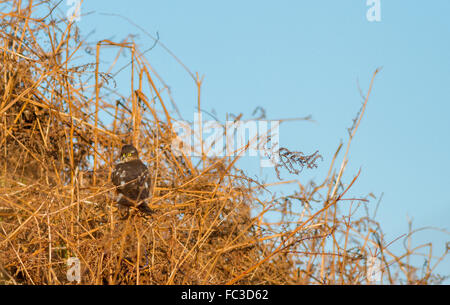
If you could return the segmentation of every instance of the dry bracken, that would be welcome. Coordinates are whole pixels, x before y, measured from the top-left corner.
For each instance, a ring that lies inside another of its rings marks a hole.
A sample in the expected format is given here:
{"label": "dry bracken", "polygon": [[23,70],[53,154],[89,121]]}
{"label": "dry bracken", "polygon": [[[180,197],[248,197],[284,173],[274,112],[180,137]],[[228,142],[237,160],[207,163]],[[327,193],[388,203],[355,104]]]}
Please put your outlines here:
{"label": "dry bracken", "polygon": [[[213,158],[204,153],[199,161],[174,151],[172,145],[174,138],[172,111],[168,107],[171,102],[170,91],[130,38],[117,42],[105,40],[91,46],[82,41],[75,23],[59,17],[57,3],[45,1],[0,1],[0,112],[0,284],[70,284],[66,276],[68,258],[75,257],[81,261],[81,284],[366,284],[369,257],[380,258],[384,283],[433,283],[441,280],[434,271],[441,258],[431,257],[431,245],[407,250],[404,254],[396,255],[390,249],[377,222],[367,215],[353,219],[354,211],[372,203],[365,198],[352,198],[349,191],[359,174],[346,185],[341,180],[347,161],[347,151],[340,167],[336,166],[339,149],[330,165],[328,177],[320,183],[279,182],[275,185],[293,183],[299,186],[293,194],[279,195],[270,192],[271,185],[247,176],[236,165],[237,157]],[[114,187],[110,181],[112,170],[120,148],[124,143],[132,143],[138,148],[142,160],[151,168],[152,194],[149,204],[156,213],[145,217],[134,210],[128,219],[120,219],[114,199]],[[116,91],[113,71],[121,70],[112,64],[107,70],[101,63],[101,54],[106,47],[129,56],[130,86],[126,95]],[[296,164],[314,170],[319,153],[309,156],[283,148],[282,161],[290,172],[299,174]],[[415,267],[409,263],[409,256],[428,249],[425,268]],[[200,95],[201,79],[191,73]],[[355,132],[365,111],[361,111],[353,128]],[[201,143],[202,153],[208,149]]]}

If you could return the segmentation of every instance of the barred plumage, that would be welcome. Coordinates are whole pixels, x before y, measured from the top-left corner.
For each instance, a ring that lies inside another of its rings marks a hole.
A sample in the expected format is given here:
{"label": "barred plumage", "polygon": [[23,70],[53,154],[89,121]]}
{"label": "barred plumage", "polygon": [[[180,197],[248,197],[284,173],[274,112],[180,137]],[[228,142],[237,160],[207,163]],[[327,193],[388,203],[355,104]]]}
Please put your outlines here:
{"label": "barred plumage", "polygon": [[136,206],[141,211],[148,214],[151,213],[151,209],[147,205],[146,200],[149,196],[150,192],[150,175],[148,170],[144,163],[139,159],[137,149],[131,145],[123,145],[120,156],[120,160],[116,165],[112,173],[112,182],[117,188],[118,197],[117,200],[119,206],[125,207]]}

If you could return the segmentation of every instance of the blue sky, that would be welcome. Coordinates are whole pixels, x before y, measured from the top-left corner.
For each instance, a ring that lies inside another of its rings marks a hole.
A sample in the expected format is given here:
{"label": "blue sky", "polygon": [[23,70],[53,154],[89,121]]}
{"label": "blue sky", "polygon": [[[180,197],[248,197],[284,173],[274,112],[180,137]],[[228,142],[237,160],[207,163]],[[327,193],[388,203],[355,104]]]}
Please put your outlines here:
{"label": "blue sky", "polygon": [[[226,113],[243,113],[249,116],[258,105],[265,108],[269,119],[312,116],[316,123],[292,122],[282,125],[280,132],[280,146],[309,153],[319,150],[324,158],[317,170],[306,170],[299,176],[282,175],[287,179],[298,179],[304,183],[311,179],[320,180],[326,174],[331,158],[340,142],[347,140],[347,130],[361,105],[358,84],[365,93],[376,67],[384,67],[377,78],[365,115],[351,147],[347,181],[362,167],[362,173],[353,190],[353,196],[364,196],[372,191],[376,196],[385,193],[377,217],[390,241],[407,231],[407,216],[413,219],[414,227],[433,226],[449,230],[450,202],[447,191],[450,184],[450,17],[450,0],[404,1],[381,0],[381,22],[368,22],[366,1],[197,1],[127,1],[84,0],[81,14],[92,13],[82,17],[78,24],[84,36],[95,30],[88,40],[110,39],[118,42],[131,33],[137,35],[136,40],[143,50],[154,43],[140,30],[121,18],[101,14],[112,13],[127,17],[153,35],[158,32],[161,40],[193,71],[205,76],[202,94],[202,108],[208,111],[214,110],[223,121]],[[165,52],[158,47],[148,53],[148,60],[171,87],[176,102],[184,117],[192,121],[196,105],[195,85],[186,72]],[[427,231],[417,235],[416,244],[431,241],[436,243],[434,254],[441,254],[450,235]],[[248,170],[273,180],[274,175],[267,170],[261,172],[256,160],[247,160],[245,165]],[[448,257],[439,270],[449,275],[450,263]]]}

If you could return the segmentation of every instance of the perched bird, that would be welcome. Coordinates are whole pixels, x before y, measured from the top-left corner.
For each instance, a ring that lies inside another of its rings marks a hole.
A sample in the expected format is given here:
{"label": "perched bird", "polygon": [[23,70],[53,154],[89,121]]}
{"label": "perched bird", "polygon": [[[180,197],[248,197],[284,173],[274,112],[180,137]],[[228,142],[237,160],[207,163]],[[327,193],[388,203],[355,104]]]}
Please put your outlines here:
{"label": "perched bird", "polygon": [[120,159],[116,165],[112,173],[112,182],[117,188],[118,195],[117,200],[120,208],[128,210],[130,206],[135,206],[142,212],[148,214],[152,213],[152,211],[147,204],[145,200],[149,197],[150,191],[150,175],[148,170],[144,163],[139,158],[137,149],[132,145],[124,145],[121,150]]}

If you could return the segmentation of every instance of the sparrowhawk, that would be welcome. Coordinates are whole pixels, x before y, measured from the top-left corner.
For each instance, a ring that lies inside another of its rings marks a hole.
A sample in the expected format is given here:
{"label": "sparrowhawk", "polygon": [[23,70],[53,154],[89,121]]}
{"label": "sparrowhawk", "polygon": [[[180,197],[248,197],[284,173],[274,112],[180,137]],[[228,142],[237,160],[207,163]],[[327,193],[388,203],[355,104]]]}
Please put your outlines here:
{"label": "sparrowhawk", "polygon": [[146,201],[150,193],[150,175],[148,170],[144,163],[139,158],[137,149],[132,145],[123,145],[121,150],[119,162],[116,164],[112,174],[112,182],[117,188],[118,195],[117,200],[120,208],[128,210],[130,206],[134,206],[144,213],[149,214],[153,211],[149,207]]}

